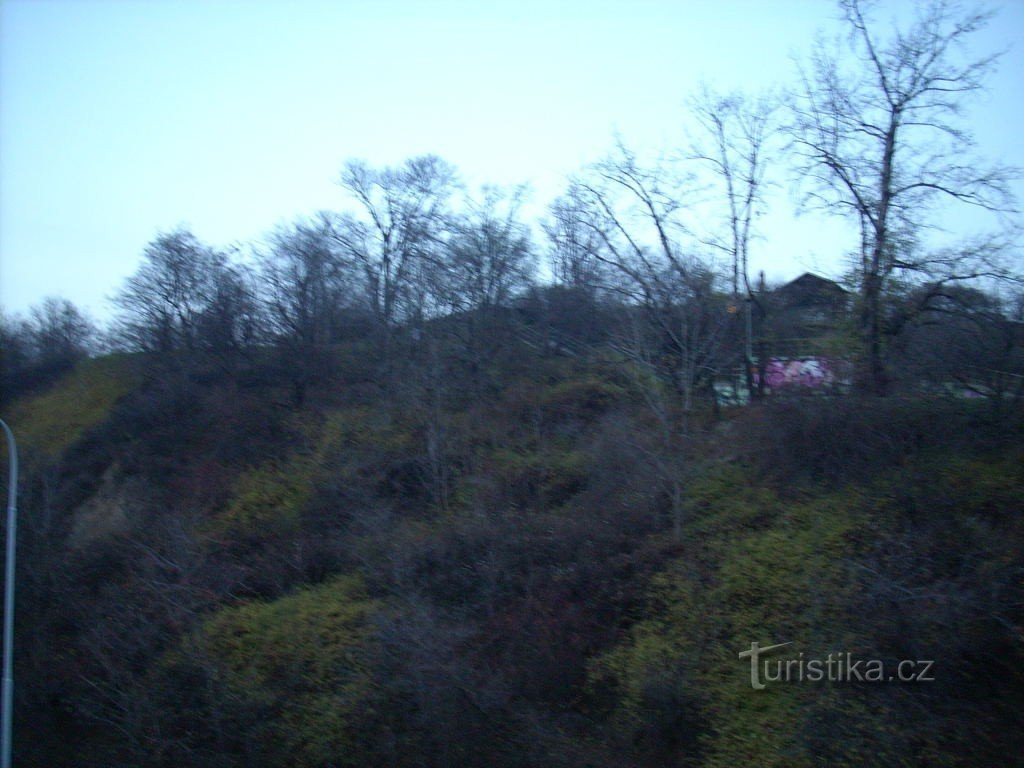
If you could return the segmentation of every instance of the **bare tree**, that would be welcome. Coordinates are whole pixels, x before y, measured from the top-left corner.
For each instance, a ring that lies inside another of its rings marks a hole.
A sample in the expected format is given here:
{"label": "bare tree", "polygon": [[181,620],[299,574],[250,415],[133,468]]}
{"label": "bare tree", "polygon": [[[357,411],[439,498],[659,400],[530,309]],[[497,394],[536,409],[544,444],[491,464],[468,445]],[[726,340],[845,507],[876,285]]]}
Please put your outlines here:
{"label": "bare tree", "polygon": [[94,345],[97,333],[96,325],[71,302],[64,298],[48,297],[31,309],[28,327],[34,357],[37,365],[45,369],[56,370],[63,369],[88,356]]}
{"label": "bare tree", "polygon": [[454,231],[447,250],[442,277],[442,290],[445,302],[452,310],[485,312],[496,307],[506,306],[516,291],[527,286],[533,272],[533,254],[527,227],[518,219],[525,190],[518,188],[506,191],[498,187],[488,186],[483,189],[481,199],[469,202],[467,213],[455,220]]}
{"label": "bare tree", "polygon": [[[855,219],[862,233],[857,272],[860,294],[859,325],[865,356],[864,386],[877,393],[885,393],[886,379],[883,356],[883,300],[888,281],[897,273],[927,270],[931,266],[918,241],[940,204],[955,202],[996,211],[1007,210],[1011,204],[1008,182],[1015,172],[1002,166],[985,164],[972,155],[973,139],[961,120],[967,97],[979,91],[999,56],[971,57],[966,44],[992,18],[990,13],[964,10],[952,0],[930,0],[917,5],[915,18],[908,28],[889,32],[870,16],[875,4],[867,0],[839,0],[848,38],[830,47],[819,41],[793,106],[791,132],[809,202]],[[949,278],[961,279],[1001,271],[982,259],[959,259]]]}
{"label": "bare tree", "polygon": [[776,104],[768,97],[751,98],[739,92],[719,94],[705,86],[691,101],[690,107],[700,129],[691,146],[690,157],[702,163],[711,171],[713,188],[712,202],[725,213],[704,242],[727,255],[731,263],[731,282],[733,296],[752,295],[748,271],[750,243],[755,234],[754,221],[763,211],[769,143],[777,128],[775,120]]}
{"label": "bare tree", "polygon": [[264,299],[270,326],[292,383],[294,400],[298,405],[304,401],[308,385],[329,372],[329,346],[340,337],[343,321],[343,310],[352,303],[349,275],[334,240],[334,221],[329,215],[322,215],[278,230],[270,237],[270,250],[261,256]]}
{"label": "bare tree", "polygon": [[895,345],[902,371],[917,383],[923,380],[955,393],[988,398],[997,414],[1006,405],[1012,406],[1024,399],[1024,324],[1012,319],[1013,301],[1021,302],[1022,292],[1005,302],[995,295],[961,284],[932,284],[914,288],[890,320],[898,332]]}
{"label": "bare tree", "polygon": [[363,289],[368,305],[387,339],[396,325],[416,314],[420,307],[415,299],[422,296],[412,289],[424,262],[436,258],[447,228],[448,218],[447,203],[456,182],[455,169],[436,156],[423,156],[410,159],[398,168],[374,169],[362,162],[352,161],[346,164],[339,182],[356,206],[356,213],[343,214],[336,221],[333,236],[341,254],[362,277]]}
{"label": "bare tree", "polygon": [[668,499],[674,529],[680,533],[684,514],[683,487],[691,446],[691,415],[698,392],[704,391],[715,404],[714,383],[723,359],[721,354],[729,326],[726,295],[717,290],[715,270],[692,253],[693,236],[683,219],[684,203],[691,195],[692,177],[672,167],[644,168],[632,153],[620,146],[616,155],[591,169],[589,173],[575,181],[569,198],[574,204],[561,212],[575,217],[572,226],[586,233],[594,258],[605,265],[609,279],[604,290],[621,298],[618,350],[631,360],[636,383],[653,418],[649,432],[635,446],[645,453]]}
{"label": "bare tree", "polygon": [[549,242],[549,259],[554,279],[559,284],[568,288],[592,292],[601,285],[605,277],[602,273],[604,264],[596,255],[601,246],[600,236],[591,228],[581,222],[587,205],[582,197],[580,188],[573,186],[550,207],[550,219],[543,226]]}
{"label": "bare tree", "polygon": [[[491,364],[500,350],[507,346],[512,326],[510,308],[513,298],[523,295],[533,278],[534,252],[527,227],[519,218],[525,190],[520,187],[506,189],[495,186],[485,186],[476,200],[467,196],[464,210],[451,218],[446,246],[430,261],[431,271],[425,277],[437,310],[450,316],[438,329],[447,336],[458,356],[468,369],[470,385],[478,398],[482,386],[494,373]],[[424,328],[420,337],[431,335],[431,330]]]}
{"label": "bare tree", "polygon": [[239,264],[225,264],[211,275],[207,303],[198,320],[197,332],[201,349],[214,359],[227,371],[233,371],[238,359],[248,353],[265,338],[266,322],[259,300],[256,276],[251,269]]}
{"label": "bare tree", "polygon": [[[776,114],[777,105],[768,95],[754,99],[737,92],[721,96],[706,87],[691,101],[691,110],[701,129],[691,148],[691,158],[704,164],[711,173],[713,190],[711,203],[725,214],[712,221],[712,232],[702,240],[726,255],[730,262],[734,317],[735,337],[747,336],[743,349],[743,369],[747,391],[753,396],[760,390],[754,386],[754,362],[750,337],[754,310],[762,321],[767,310],[751,286],[749,274],[750,245],[755,233],[755,221],[763,211],[769,146],[778,129]],[[745,312],[739,312],[742,294]]]}
{"label": "bare tree", "polygon": [[346,300],[346,276],[342,259],[334,246],[332,219],[324,215],[280,228],[270,236],[270,250],[261,256],[263,283],[271,323],[276,335],[303,346],[328,345],[336,337],[338,330],[338,310]]}
{"label": "bare tree", "polygon": [[146,247],[142,265],[128,280],[114,300],[119,309],[118,336],[131,348],[142,351],[161,352],[192,351],[197,347],[200,318],[209,307],[213,278],[226,268],[226,256],[203,244],[190,232],[180,229],[159,236]]}
{"label": "bare tree", "polygon": [[24,375],[31,362],[31,342],[25,321],[19,317],[0,311],[0,403],[10,399],[24,387]]}
{"label": "bare tree", "polygon": [[588,176],[575,180],[571,194],[579,202],[576,225],[587,228],[597,244],[593,256],[609,267],[615,276],[607,287],[643,313],[648,329],[631,337],[659,345],[656,356],[680,395],[684,411],[689,411],[698,388],[711,390],[720,362],[719,354],[728,324],[724,305],[719,313],[715,307],[715,272],[682,244],[693,236],[681,219],[682,201],[687,196],[690,177],[661,168],[644,169],[633,154],[620,145],[617,155],[594,167]]}
{"label": "bare tree", "polygon": [[0,313],[0,397],[9,398],[49,380],[65,371],[94,352],[98,333],[95,324],[71,302],[64,298],[47,297],[39,304],[31,308],[28,320]]}
{"label": "bare tree", "polygon": [[179,229],[159,236],[147,246],[142,264],[114,299],[119,309],[113,333],[114,341],[137,351],[158,353],[162,365],[171,361],[183,371],[199,364],[212,366],[227,375],[233,374],[238,364],[261,338],[263,322],[253,274],[244,266],[230,262],[229,254],[203,244],[190,231]]}

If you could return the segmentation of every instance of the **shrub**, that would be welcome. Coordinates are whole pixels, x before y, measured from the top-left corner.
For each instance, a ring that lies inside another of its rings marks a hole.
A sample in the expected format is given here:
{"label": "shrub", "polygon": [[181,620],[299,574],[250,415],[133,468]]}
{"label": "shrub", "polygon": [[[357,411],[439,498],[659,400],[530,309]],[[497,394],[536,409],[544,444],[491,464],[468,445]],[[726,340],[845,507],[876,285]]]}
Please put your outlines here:
{"label": "shrub", "polygon": [[246,731],[238,736],[250,742],[248,749],[257,755],[259,765],[313,768],[326,765],[353,766],[364,764],[360,756],[360,723],[374,695],[367,654],[373,641],[371,622],[380,605],[367,597],[360,578],[343,576],[271,602],[254,602],[221,610],[208,619],[183,647],[182,655],[200,658],[212,666],[211,675],[222,683],[231,718]]}

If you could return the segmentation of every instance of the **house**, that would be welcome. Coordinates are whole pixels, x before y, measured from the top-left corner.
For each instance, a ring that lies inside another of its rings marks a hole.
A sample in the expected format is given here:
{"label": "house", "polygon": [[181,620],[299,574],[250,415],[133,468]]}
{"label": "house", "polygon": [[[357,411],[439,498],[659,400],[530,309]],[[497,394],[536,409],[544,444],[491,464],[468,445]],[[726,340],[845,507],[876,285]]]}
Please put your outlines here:
{"label": "house", "polygon": [[842,358],[841,329],[852,306],[852,295],[835,282],[811,273],[804,274],[774,290],[763,290],[758,297],[764,314],[753,325],[752,353],[756,364],[753,381],[762,382],[768,392],[794,391],[833,391],[847,385],[850,377],[849,364]]}
{"label": "house", "polygon": [[836,282],[810,273],[805,273],[799,277],[772,291],[765,297],[772,323],[779,329],[794,332],[785,335],[808,336],[834,328],[850,308],[851,295]]}

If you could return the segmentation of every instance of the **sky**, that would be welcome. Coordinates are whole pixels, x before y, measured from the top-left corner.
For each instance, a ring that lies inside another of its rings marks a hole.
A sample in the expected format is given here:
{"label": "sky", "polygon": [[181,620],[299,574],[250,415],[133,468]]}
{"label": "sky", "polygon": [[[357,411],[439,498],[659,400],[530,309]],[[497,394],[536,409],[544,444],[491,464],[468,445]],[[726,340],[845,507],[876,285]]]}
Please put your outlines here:
{"label": "sky", "polygon": [[[773,89],[796,84],[796,59],[805,58],[817,31],[835,31],[835,5],[828,0],[611,0],[567,1],[297,0],[0,0],[0,308],[22,313],[46,296],[64,296],[102,321],[112,314],[110,299],[139,264],[144,247],[159,233],[184,225],[206,242],[219,247],[255,242],[280,223],[344,204],[336,179],[347,158],[393,166],[414,155],[434,152],[455,165],[469,184],[529,184],[533,192],[527,214],[538,217],[565,188],[568,176],[611,152],[616,136],[642,153],[672,152],[687,145],[686,99],[704,82],[722,89]],[[1024,0],[996,0],[997,20],[977,38],[979,52],[1009,49],[970,118],[982,152],[1005,163],[1024,168]],[[815,215],[794,216],[794,197],[783,184],[774,191],[752,265],[780,281],[810,270],[837,276],[853,243],[846,224]],[[904,0],[888,0],[882,7],[898,11]]]}

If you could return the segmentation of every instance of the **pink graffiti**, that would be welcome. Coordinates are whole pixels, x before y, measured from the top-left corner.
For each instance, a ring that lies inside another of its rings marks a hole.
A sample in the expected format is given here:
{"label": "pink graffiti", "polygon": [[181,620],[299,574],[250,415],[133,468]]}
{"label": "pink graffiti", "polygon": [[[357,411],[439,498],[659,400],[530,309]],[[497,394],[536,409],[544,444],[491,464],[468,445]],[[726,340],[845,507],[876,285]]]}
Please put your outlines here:
{"label": "pink graffiti", "polygon": [[[801,359],[772,358],[767,361],[764,369],[765,385],[770,388],[775,388],[791,386],[822,387],[832,385],[836,380],[832,367],[827,359],[813,357]],[[760,383],[759,373],[755,371],[754,378],[755,384]]]}

